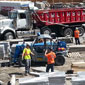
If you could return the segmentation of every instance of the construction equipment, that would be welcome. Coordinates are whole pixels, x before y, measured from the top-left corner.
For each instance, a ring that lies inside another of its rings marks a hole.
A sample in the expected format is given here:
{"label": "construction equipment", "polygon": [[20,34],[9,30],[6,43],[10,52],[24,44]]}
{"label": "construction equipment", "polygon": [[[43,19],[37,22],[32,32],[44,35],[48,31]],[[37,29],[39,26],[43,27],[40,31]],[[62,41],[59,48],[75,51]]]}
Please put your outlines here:
{"label": "construction equipment", "polygon": [[[65,62],[65,57],[68,51],[67,52],[67,47],[66,43],[62,41],[61,43],[60,41],[56,43],[56,42],[53,41],[50,35],[44,34],[39,35],[41,36],[37,36],[37,37],[32,43],[31,41],[30,47],[32,51],[32,52],[36,55],[32,56],[32,61],[35,62],[47,62],[47,59],[44,54],[45,54],[45,50],[49,48],[52,48],[54,52],[55,52],[57,57],[56,56],[55,63],[57,65],[63,65]],[[24,44],[20,45],[16,45],[15,52],[13,56],[11,56],[13,64],[14,63],[18,62],[16,61],[21,61],[20,58],[21,55],[26,43],[23,45]],[[37,42],[41,39],[43,39],[43,42]],[[30,43],[28,42],[27,42],[28,44]]]}
{"label": "construction equipment", "polygon": [[27,35],[27,36],[31,34],[33,35],[37,35],[36,34],[37,29],[39,31],[43,34],[49,34],[54,33],[59,36],[59,35],[66,36],[72,36],[74,35],[74,31],[76,27],[78,27],[80,32],[81,37],[84,33],[85,25],[85,8],[62,8],[60,9],[56,9],[42,10],[38,10],[34,11],[29,9],[27,10],[13,10],[10,12],[9,13],[9,18],[10,19],[0,20],[0,37],[3,39],[13,39],[18,37],[21,36]]}

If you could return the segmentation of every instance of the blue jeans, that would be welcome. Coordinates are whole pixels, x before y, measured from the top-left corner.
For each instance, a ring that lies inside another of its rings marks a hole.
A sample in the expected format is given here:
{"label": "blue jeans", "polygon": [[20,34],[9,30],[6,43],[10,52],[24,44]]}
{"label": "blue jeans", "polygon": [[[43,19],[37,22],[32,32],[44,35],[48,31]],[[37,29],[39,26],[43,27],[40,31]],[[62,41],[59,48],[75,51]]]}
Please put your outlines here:
{"label": "blue jeans", "polygon": [[54,64],[47,64],[46,71],[46,73],[47,71],[48,73],[51,68],[51,72],[54,72]]}

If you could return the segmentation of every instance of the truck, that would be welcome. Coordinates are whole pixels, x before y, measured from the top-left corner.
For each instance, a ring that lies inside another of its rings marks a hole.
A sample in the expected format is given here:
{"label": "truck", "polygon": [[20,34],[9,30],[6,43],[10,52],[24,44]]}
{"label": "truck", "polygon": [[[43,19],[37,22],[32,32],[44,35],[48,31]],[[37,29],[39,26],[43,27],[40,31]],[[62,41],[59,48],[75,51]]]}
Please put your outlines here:
{"label": "truck", "polygon": [[37,31],[40,31],[42,35],[43,34],[48,34],[55,33],[57,37],[58,36],[60,35],[63,36],[72,36],[74,35],[74,31],[76,27],[79,28],[80,33],[81,37],[84,33],[85,29],[85,9],[83,8],[68,8],[56,9],[40,10],[30,10],[28,7],[28,10],[17,10],[15,9],[9,12],[8,15],[8,19],[6,19],[0,20],[0,36],[1,38],[7,40],[7,39],[11,39],[18,38],[16,37],[27,35],[28,37],[30,33],[31,34],[35,35]]}

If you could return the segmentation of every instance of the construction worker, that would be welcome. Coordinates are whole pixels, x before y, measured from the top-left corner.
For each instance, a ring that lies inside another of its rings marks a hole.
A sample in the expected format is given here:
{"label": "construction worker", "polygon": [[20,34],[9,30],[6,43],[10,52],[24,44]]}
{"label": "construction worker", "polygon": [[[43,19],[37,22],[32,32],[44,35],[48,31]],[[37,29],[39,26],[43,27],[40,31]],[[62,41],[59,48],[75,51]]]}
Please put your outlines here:
{"label": "construction worker", "polygon": [[31,63],[31,58],[30,54],[35,55],[33,54],[35,53],[31,52],[30,47],[27,43],[26,48],[24,48],[22,55],[22,60],[24,57],[25,63],[25,73],[26,77],[28,73],[29,75]]}
{"label": "construction worker", "polygon": [[39,39],[38,43],[41,43],[45,41],[43,39]]}
{"label": "construction worker", "polygon": [[79,31],[77,27],[74,32],[75,41],[76,45],[79,44],[80,44],[79,35],[80,32]]}
{"label": "construction worker", "polygon": [[51,72],[54,72],[54,66],[56,55],[52,50],[51,48],[47,48],[49,49],[45,51],[45,55],[47,58],[47,63],[46,72],[49,72],[49,69],[51,69]]}

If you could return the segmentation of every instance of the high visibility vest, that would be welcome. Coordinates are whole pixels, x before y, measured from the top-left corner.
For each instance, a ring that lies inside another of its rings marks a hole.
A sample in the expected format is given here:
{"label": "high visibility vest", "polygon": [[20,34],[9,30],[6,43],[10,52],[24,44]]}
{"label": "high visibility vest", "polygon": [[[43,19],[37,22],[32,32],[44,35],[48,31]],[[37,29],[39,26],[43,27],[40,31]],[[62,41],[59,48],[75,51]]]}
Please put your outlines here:
{"label": "high visibility vest", "polygon": [[27,48],[24,48],[23,53],[24,59],[31,59],[30,52],[31,54],[31,50]]}
{"label": "high visibility vest", "polygon": [[45,55],[47,58],[47,63],[50,64],[54,64],[55,62],[54,58],[55,59],[56,58],[56,54],[55,53],[51,51],[51,52]]}
{"label": "high visibility vest", "polygon": [[75,30],[74,32],[74,36],[75,38],[79,38],[79,32],[80,34],[79,30]]}

